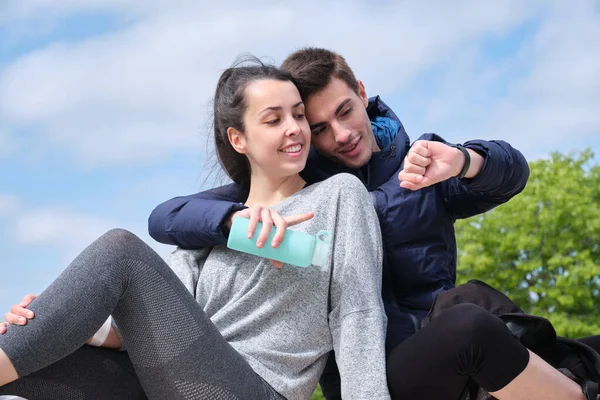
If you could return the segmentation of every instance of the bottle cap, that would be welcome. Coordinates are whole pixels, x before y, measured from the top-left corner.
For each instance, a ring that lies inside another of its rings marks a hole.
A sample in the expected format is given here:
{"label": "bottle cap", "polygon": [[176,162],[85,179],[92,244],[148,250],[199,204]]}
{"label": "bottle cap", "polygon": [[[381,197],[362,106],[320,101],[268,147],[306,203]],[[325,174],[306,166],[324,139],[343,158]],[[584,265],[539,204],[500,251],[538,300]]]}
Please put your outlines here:
{"label": "bottle cap", "polygon": [[323,230],[318,232],[316,236],[315,247],[313,254],[312,263],[314,265],[322,267],[326,263],[330,245],[331,241],[331,234],[327,231]]}

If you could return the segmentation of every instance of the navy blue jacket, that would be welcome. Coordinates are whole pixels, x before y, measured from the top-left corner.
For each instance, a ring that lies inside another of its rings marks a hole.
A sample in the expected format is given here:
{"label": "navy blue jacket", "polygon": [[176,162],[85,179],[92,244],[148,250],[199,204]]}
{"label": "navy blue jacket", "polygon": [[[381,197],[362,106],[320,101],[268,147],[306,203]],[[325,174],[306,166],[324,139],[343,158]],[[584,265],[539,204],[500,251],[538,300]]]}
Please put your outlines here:
{"label": "navy blue jacket", "polygon": [[[313,148],[302,176],[310,184],[340,172],[349,172],[359,177],[372,194],[381,225],[384,249],[383,297],[388,317],[387,349],[391,349],[418,330],[422,319],[430,308],[437,293],[453,287],[456,279],[456,260],[457,254],[454,223],[459,218],[466,218],[486,211],[509,200],[525,188],[530,169],[522,154],[505,142],[477,140],[467,142],[463,145],[481,154],[485,159],[482,169],[474,179],[450,179],[417,191],[400,188],[398,173],[403,167],[403,161],[411,145],[402,124],[398,124],[398,130],[392,142],[380,152],[374,153],[368,164],[361,169],[353,170],[322,157]],[[231,212],[245,208],[240,204],[247,196],[235,183],[200,193],[172,199],[158,206],[149,217],[149,233],[157,241],[189,248],[223,245],[228,240],[221,224]],[[399,121],[395,114],[376,96],[370,100],[367,111],[372,120],[378,115]],[[434,134],[425,134],[420,139],[444,142],[442,138]]]}

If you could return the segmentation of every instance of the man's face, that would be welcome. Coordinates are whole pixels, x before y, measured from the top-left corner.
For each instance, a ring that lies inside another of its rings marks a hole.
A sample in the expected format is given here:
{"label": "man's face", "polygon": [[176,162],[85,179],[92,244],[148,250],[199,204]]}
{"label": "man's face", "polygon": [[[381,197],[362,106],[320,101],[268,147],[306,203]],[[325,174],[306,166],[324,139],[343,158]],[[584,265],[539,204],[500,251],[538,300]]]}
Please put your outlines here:
{"label": "man's face", "polygon": [[334,77],[330,83],[322,90],[310,96],[306,101],[306,116],[311,128],[312,143],[321,154],[327,157],[345,165],[350,168],[357,169],[367,164],[371,157],[373,152],[379,150],[376,143],[369,118],[366,111],[368,101],[363,83],[359,81],[359,94],[355,93],[344,81]]}

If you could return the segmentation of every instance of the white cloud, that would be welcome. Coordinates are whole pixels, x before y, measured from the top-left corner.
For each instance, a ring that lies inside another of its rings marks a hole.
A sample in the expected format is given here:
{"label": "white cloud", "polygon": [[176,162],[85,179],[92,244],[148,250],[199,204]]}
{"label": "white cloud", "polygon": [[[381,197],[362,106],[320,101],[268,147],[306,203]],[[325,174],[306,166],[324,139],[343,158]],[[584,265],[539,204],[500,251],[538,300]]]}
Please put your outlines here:
{"label": "white cloud", "polygon": [[172,248],[155,243],[148,237],[145,227],[128,227],[124,224],[110,219],[68,210],[52,209],[31,209],[21,213],[14,221],[15,233],[15,240],[17,244],[31,247],[46,246],[58,251],[61,259],[67,262],[71,260],[96,239],[112,228],[121,227],[131,230],[157,251],[164,258]]}
{"label": "white cloud", "polygon": [[107,219],[70,211],[51,209],[33,209],[23,213],[15,221],[15,231],[17,243],[25,245],[49,245],[69,253],[78,252],[103,233],[116,226],[115,222]]}
{"label": "white cloud", "polygon": [[10,154],[16,150],[17,148],[16,140],[7,132],[2,130],[0,127],[0,157]]}
{"label": "white cloud", "polygon": [[18,196],[14,195],[2,194],[0,192],[0,219],[9,217],[13,216],[18,212],[20,208],[21,200]]}
{"label": "white cloud", "polygon": [[522,58],[530,58],[532,67],[527,75],[513,84],[507,97],[496,106],[490,116],[490,130],[501,133],[528,148],[534,157],[542,156],[552,150],[562,150],[581,149],[590,144],[591,140],[600,138],[600,63],[600,53],[592,50],[600,43],[600,17],[596,4],[591,1],[583,1],[573,4],[557,3],[540,26],[532,41],[523,48]]}
{"label": "white cloud", "polygon": [[[588,146],[598,146],[600,137],[600,82],[600,53],[593,51],[600,41],[600,15],[596,2],[585,0],[576,3],[548,2],[527,24],[531,34],[506,40],[517,50],[498,49],[509,53],[499,56],[492,54],[496,61],[488,59],[490,50],[480,36],[474,36],[472,44],[458,48],[451,63],[437,66],[441,72],[434,84],[425,92],[418,84],[412,101],[420,106],[424,118],[420,121],[416,113],[408,115],[416,121],[408,121],[407,128],[415,136],[420,132],[436,132],[452,141],[462,141],[474,138],[488,138],[504,139],[523,151],[529,160],[545,156],[552,151],[581,150]],[[398,108],[398,112],[402,118],[403,110]]]}
{"label": "white cloud", "polygon": [[[341,52],[367,84],[370,93],[391,93],[400,88],[424,68],[451,59],[453,53],[480,35],[495,35],[509,30],[533,13],[533,8],[515,0],[496,2],[494,8],[473,0],[450,4],[445,2],[395,2],[373,7],[364,2],[322,3],[313,0],[291,7],[268,1],[250,4],[232,2],[227,13],[223,13],[224,5],[207,7],[204,3],[186,2],[176,8],[161,2],[146,10],[146,3],[135,2],[123,8],[125,14],[137,15],[128,28],[86,41],[58,43],[26,55],[10,64],[0,75],[0,116],[14,125],[36,126],[38,136],[32,146],[53,146],[67,152],[82,163],[97,166],[154,160],[179,151],[197,151],[203,143],[197,140],[199,132],[204,129],[208,106],[219,72],[241,52],[272,56],[279,63],[287,53],[305,45],[328,46]],[[116,0],[87,3],[65,1],[54,13],[101,9],[117,12],[123,4]],[[38,0],[31,5],[13,5],[13,15],[37,15],[48,8],[52,2]]]}
{"label": "white cloud", "polygon": [[62,0],[58,1],[38,0],[33,0],[25,2],[17,0],[4,0],[2,4],[2,11],[0,14],[0,24],[9,24],[17,20],[23,20],[42,17],[45,19],[56,18],[78,12],[106,11],[129,10],[128,5],[135,4],[135,1],[131,2],[126,0],[90,0],[83,2],[75,0]]}

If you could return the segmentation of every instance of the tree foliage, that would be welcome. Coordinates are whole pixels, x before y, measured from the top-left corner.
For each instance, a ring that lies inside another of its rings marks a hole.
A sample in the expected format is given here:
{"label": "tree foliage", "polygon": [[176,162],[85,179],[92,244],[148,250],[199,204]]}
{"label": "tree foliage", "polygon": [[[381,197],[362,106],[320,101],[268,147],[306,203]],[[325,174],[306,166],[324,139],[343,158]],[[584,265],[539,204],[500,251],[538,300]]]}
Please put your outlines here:
{"label": "tree foliage", "polygon": [[547,159],[530,162],[531,176],[524,191],[507,203],[485,214],[457,222],[456,227],[459,253],[458,262],[458,281],[463,282],[473,278],[482,280],[504,292],[527,312],[547,317],[553,322],[559,334],[571,337],[579,337],[591,334],[600,334],[600,241],[600,166],[593,164],[593,152],[589,149],[582,152],[566,154],[554,153]]}

